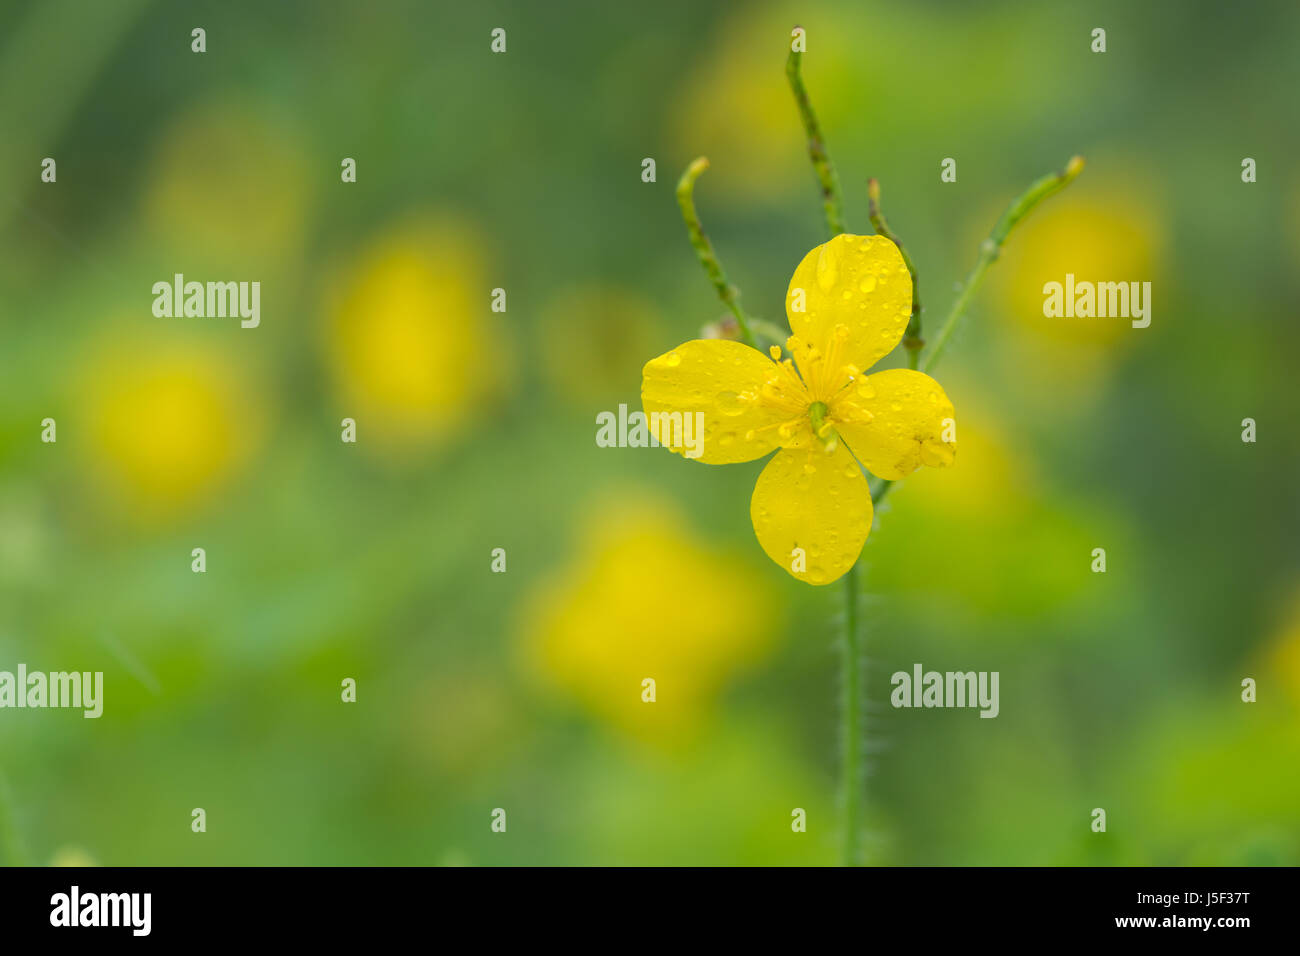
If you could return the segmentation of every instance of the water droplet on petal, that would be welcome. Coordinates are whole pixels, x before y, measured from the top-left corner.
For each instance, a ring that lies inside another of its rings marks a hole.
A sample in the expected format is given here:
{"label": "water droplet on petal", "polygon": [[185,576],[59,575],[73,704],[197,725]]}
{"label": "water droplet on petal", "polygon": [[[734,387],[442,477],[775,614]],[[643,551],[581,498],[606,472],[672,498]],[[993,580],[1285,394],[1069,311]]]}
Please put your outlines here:
{"label": "water droplet on petal", "polygon": [[743,414],[746,409],[746,404],[742,396],[732,391],[722,391],[716,397],[716,404],[723,415],[733,417]]}
{"label": "water droplet on petal", "polygon": [[921,445],[920,455],[922,463],[931,467],[943,467],[952,463],[955,458],[955,454],[950,446],[942,442],[928,440]]}
{"label": "water droplet on petal", "polygon": [[816,267],[817,280],[823,291],[829,292],[838,284],[839,275],[838,249],[832,242],[822,244]]}

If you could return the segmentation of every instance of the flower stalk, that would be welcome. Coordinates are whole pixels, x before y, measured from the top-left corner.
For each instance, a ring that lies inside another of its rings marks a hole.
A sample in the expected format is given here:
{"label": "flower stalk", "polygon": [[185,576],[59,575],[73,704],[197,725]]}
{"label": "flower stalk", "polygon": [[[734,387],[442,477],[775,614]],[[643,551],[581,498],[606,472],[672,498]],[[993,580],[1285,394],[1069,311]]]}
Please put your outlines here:
{"label": "flower stalk", "polygon": [[800,113],[808,142],[809,156],[821,189],[825,218],[832,238],[845,232],[842,210],[842,199],[838,177],[827,153],[820,127],[804,84],[801,71],[802,52],[792,49],[786,63],[786,75]]}
{"label": "flower stalk", "polygon": [[867,185],[869,218],[877,234],[889,239],[897,246],[910,275],[912,284],[912,302],[909,323],[904,334],[903,345],[908,354],[909,367],[914,370],[918,368],[919,354],[925,343],[921,336],[921,315],[922,311],[917,270],[914,263],[902,242],[890,229],[881,209],[879,182],[874,178],[870,178]]}
{"label": "flower stalk", "polygon": [[710,241],[704,232],[694,204],[693,194],[695,182],[702,173],[710,167],[707,157],[699,157],[690,164],[680,179],[676,189],[677,200],[688,231],[690,240],[700,262],[719,297],[735,317],[741,340],[752,347],[758,346],[747,316],[740,305],[738,292],[728,281]]}

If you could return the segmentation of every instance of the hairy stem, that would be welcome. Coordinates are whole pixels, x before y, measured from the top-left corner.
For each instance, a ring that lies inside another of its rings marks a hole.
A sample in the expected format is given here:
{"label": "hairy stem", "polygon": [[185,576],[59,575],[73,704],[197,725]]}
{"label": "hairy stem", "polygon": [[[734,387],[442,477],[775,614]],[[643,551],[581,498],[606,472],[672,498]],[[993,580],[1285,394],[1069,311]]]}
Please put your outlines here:
{"label": "hairy stem", "polygon": [[919,354],[924,344],[921,334],[921,315],[922,311],[917,270],[913,261],[900,239],[891,231],[880,207],[880,190],[878,181],[873,178],[868,180],[867,188],[870,220],[877,234],[889,239],[897,246],[911,278],[912,286],[912,302],[910,319],[904,335],[903,344],[908,354],[909,368],[916,369],[918,365]]}
{"label": "hairy stem", "polygon": [[741,340],[752,347],[758,347],[747,317],[739,303],[738,292],[729,282],[704,231],[695,208],[693,193],[695,181],[710,166],[707,157],[699,157],[690,164],[679,181],[676,190],[677,199],[692,244],[699,260],[720,299],[729,309],[736,320]]}
{"label": "hairy stem", "polygon": [[786,74],[800,113],[808,141],[809,155],[821,189],[824,213],[831,238],[844,233],[841,192],[837,175],[827,153],[820,128],[802,79],[801,70],[802,53],[792,49],[787,60]]}
{"label": "hairy stem", "polygon": [[1062,171],[1045,176],[1035,182],[1009,206],[995,225],[990,235],[981,245],[978,259],[967,278],[922,366],[922,370],[928,372],[937,362],[966,309],[982,281],[988,269],[999,256],[1003,245],[1016,225],[1030,214],[1037,205],[1064,188],[1078,176],[1084,166],[1083,158],[1075,155]]}

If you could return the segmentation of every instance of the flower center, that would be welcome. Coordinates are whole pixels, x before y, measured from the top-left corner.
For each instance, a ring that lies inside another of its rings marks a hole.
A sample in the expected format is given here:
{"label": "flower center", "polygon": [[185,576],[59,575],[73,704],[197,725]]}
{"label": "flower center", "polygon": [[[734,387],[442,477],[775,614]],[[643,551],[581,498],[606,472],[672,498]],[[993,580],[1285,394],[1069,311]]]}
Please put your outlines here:
{"label": "flower center", "polygon": [[829,409],[826,403],[819,401],[815,401],[809,407],[809,415],[814,435],[823,445],[827,453],[833,452],[838,445],[838,435],[827,419]]}
{"label": "flower center", "polygon": [[773,372],[755,394],[744,396],[782,417],[780,421],[749,432],[745,436],[750,440],[760,431],[776,427],[783,441],[796,437],[806,420],[810,423],[812,433],[829,454],[838,448],[839,436],[833,422],[870,421],[873,416],[846,399],[855,382],[860,382],[861,370],[846,361],[848,327],[838,324],[829,337],[825,352],[797,336],[788,337],[786,347],[793,358],[782,359],[780,347],[773,345],[769,351],[774,364]]}

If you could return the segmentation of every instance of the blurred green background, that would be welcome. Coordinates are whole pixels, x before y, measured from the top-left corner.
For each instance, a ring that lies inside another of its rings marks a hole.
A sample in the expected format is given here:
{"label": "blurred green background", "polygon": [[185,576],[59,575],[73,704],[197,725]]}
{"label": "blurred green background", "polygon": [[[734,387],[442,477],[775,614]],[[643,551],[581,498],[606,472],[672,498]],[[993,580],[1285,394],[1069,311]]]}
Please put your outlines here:
{"label": "blurred green background", "polygon": [[[696,201],[721,258],[751,313],[778,321],[792,268],[824,236],[816,188],[783,70],[792,26],[807,29],[805,76],[844,186],[850,230],[868,234],[865,179],[881,179],[886,213],[918,263],[928,321],[937,324],[1000,209],[1032,180],[1082,153],[1088,169],[1016,232],[935,374],[957,407],[961,448],[955,467],[918,474],[893,494],[864,550],[871,701],[870,860],[890,864],[1294,864],[1300,862],[1300,573],[1296,411],[1300,7],[1293,3],[816,3],[498,4],[7,0],[0,21],[0,669],[104,671],[105,712],[96,722],[69,710],[0,710],[0,862],[129,864],[822,864],[836,861],[837,655],[842,589],[802,586],[765,558],[750,528],[748,502],[761,462],[713,469],[655,449],[596,447],[596,413],[639,404],[640,367],[722,315],[686,241],[672,187],[691,158],[710,156]],[[1001,714],[889,708],[889,674],[918,662],[931,669],[1000,671]],[[1154,282],[1152,322],[1043,319],[1041,286],[1063,276]],[[262,323],[153,317],[151,284],[180,272],[195,280],[260,280]],[[642,677],[658,678],[658,703],[640,703]],[[1258,703],[1240,702],[1241,678],[1258,680]],[[44,156],[57,159],[57,184],[38,181]],[[358,182],[340,183],[341,158],[357,159]],[[1107,548],[1108,573],[1090,572],[1092,548]],[[1092,808],[1108,810],[1108,833],[1090,832]],[[507,53],[489,52],[492,28],[507,29]],[[357,419],[357,444],[339,441],[343,417]],[[808,810],[808,833],[791,833],[792,808]],[[1242,157],[1258,161],[1258,183],[1240,181]],[[58,443],[40,443],[44,417],[57,419]],[[957,182],[939,182],[942,158],[957,159]],[[1092,28],[1107,29],[1107,53],[1090,52]],[[206,548],[207,573],[190,572],[192,548]],[[207,30],[207,53],[190,52],[192,28]],[[1244,417],[1257,419],[1258,443],[1240,441]],[[190,832],[193,807],[207,810],[207,833]],[[358,681],[357,703],[340,702],[344,677]],[[506,835],[489,830],[495,807],[508,811]],[[488,309],[496,287],[509,293],[504,315]]]}

